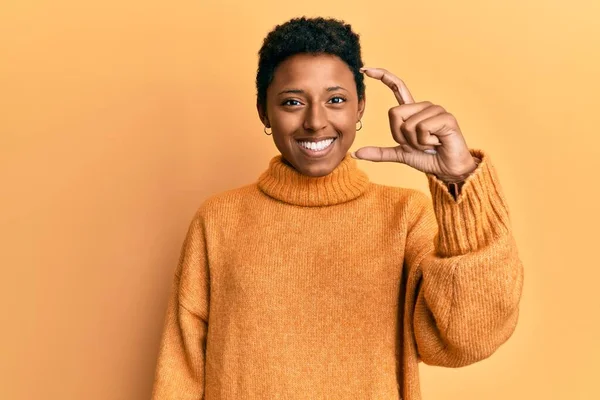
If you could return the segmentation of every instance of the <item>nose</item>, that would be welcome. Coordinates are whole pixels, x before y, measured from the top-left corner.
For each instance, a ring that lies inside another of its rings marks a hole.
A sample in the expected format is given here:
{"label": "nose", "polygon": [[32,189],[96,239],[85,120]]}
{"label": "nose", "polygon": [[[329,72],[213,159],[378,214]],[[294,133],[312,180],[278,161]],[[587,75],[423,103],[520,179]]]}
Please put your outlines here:
{"label": "nose", "polygon": [[303,126],[305,130],[312,131],[317,131],[327,126],[327,119],[326,110],[319,103],[314,103],[308,107],[306,113]]}

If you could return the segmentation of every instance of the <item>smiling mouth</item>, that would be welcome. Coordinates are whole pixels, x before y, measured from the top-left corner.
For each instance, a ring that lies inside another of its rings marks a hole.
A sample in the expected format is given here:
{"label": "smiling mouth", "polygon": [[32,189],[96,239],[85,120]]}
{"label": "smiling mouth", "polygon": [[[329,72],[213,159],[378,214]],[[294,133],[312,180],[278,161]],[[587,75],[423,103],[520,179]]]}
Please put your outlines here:
{"label": "smiling mouth", "polygon": [[300,140],[295,140],[298,145],[304,152],[306,154],[314,156],[318,156],[326,154],[333,146],[333,144],[338,138],[329,138],[325,139],[316,141],[312,140],[308,141]]}

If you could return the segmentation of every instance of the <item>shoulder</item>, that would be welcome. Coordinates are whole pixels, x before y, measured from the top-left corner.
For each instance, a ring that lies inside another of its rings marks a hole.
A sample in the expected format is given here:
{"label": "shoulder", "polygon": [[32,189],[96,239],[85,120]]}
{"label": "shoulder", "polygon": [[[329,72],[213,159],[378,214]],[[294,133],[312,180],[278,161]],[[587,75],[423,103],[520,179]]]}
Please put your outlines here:
{"label": "shoulder", "polygon": [[397,207],[418,207],[431,202],[430,196],[424,192],[418,189],[385,185],[371,182],[369,190],[371,196],[374,196],[380,202],[388,204]]}
{"label": "shoulder", "polygon": [[254,203],[260,196],[259,190],[255,182],[235,188],[216,193],[211,195],[201,202],[197,209],[194,217],[198,219],[207,220],[219,219],[225,217],[237,215],[250,205]]}
{"label": "shoulder", "polygon": [[256,195],[258,190],[255,182],[243,186],[231,189],[214,194],[211,195],[202,202],[199,209],[208,212],[225,207],[234,206],[248,200],[249,197]]}
{"label": "shoulder", "polygon": [[393,186],[371,183],[371,187],[368,194],[373,197],[374,201],[377,205],[376,207],[382,214],[387,215],[391,218],[398,221],[405,221],[410,225],[416,220],[430,214],[433,214],[433,205],[432,200],[429,194],[419,189]]}

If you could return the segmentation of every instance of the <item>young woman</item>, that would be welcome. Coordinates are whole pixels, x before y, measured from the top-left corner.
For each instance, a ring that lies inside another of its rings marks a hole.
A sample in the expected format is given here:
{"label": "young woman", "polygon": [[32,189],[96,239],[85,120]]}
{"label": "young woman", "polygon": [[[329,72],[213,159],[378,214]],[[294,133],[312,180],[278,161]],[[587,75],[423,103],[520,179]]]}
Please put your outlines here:
{"label": "young woman", "polygon": [[[199,208],[190,225],[175,275],[157,366],[152,399],[250,400],[255,399],[420,399],[418,363],[458,368],[487,358],[510,337],[516,326],[524,273],[511,230],[507,204],[488,153],[468,148],[455,118],[442,107],[427,101],[416,103],[402,80],[382,68],[363,68],[358,35],[343,20],[296,18],[276,27],[263,41],[256,80],[258,115],[279,151],[255,183],[209,197]],[[391,148],[366,147],[349,154],[366,105],[364,75],[388,86],[400,103],[389,111],[391,133],[398,146]],[[426,174],[432,198],[415,189],[386,186],[370,182],[355,159],[404,163]]]}

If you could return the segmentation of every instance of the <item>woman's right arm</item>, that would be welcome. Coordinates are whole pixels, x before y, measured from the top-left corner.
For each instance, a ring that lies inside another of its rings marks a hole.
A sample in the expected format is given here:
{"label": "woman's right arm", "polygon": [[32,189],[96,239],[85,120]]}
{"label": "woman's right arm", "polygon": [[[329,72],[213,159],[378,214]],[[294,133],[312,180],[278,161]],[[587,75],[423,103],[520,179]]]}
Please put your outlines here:
{"label": "woman's right arm", "polygon": [[203,228],[200,217],[196,214],[190,226],[182,248],[180,258],[173,281],[160,346],[151,400],[202,399],[204,395],[204,379],[206,340],[208,325],[209,295],[209,282],[208,265]]}

